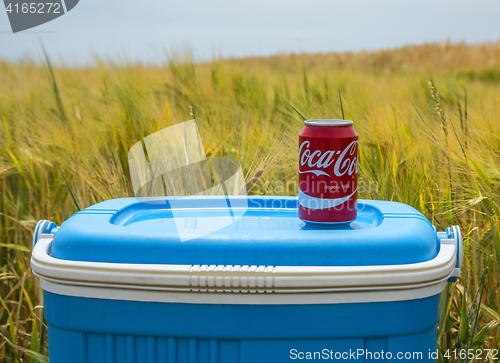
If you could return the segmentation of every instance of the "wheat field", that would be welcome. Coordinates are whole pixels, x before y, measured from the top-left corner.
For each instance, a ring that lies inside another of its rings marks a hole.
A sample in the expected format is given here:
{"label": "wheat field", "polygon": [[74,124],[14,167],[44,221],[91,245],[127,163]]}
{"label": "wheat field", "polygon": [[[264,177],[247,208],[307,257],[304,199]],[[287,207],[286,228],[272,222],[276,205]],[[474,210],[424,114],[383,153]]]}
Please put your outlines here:
{"label": "wheat field", "polygon": [[[130,147],[142,138],[165,127],[196,117],[207,156],[237,157],[244,169],[249,194],[272,195],[296,195],[298,134],[302,127],[302,119],[291,106],[310,118],[352,118],[360,140],[360,198],[398,201],[409,204],[420,211],[440,230],[455,224],[460,226],[464,237],[465,255],[461,278],[447,287],[442,298],[437,343],[441,352],[455,347],[500,349],[500,297],[497,293],[500,272],[500,43],[471,45],[444,42],[375,52],[281,55],[240,59],[215,59],[211,62],[195,63],[189,51],[168,55],[160,66],[145,66],[126,62],[112,63],[96,59],[94,67],[78,68],[51,65],[49,55],[38,63],[28,60],[18,63],[0,62],[0,362],[48,362],[48,356],[42,294],[29,262],[34,226],[39,219],[49,219],[59,224],[78,210],[110,198],[134,196],[129,176],[127,153]],[[441,354],[439,362],[455,361]]]}

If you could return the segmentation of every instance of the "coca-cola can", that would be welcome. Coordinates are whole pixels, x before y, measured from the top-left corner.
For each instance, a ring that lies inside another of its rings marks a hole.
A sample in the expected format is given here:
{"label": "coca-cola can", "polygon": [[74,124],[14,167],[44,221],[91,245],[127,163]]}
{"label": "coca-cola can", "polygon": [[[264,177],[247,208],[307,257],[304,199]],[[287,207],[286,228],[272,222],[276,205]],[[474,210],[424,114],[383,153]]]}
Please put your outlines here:
{"label": "coca-cola can", "polygon": [[321,119],[323,120],[304,120],[305,125],[299,135],[299,192],[298,202],[299,218],[305,222],[308,226],[320,228],[340,228],[348,225],[357,218],[357,194],[358,154],[358,135],[353,127],[353,122],[348,120]]}

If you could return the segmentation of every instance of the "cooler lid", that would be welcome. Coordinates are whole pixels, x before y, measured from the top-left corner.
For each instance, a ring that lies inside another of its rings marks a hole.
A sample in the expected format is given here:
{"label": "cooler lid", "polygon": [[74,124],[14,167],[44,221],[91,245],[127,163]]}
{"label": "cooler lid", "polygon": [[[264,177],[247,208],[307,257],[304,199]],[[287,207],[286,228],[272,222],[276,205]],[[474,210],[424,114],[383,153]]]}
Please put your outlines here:
{"label": "cooler lid", "polygon": [[52,257],[62,260],[117,263],[149,264],[202,265],[312,266],[367,266],[412,264],[434,259],[439,251],[437,235],[431,223],[420,213],[412,207],[394,202],[358,200],[358,217],[350,226],[340,229],[319,229],[308,227],[298,218],[297,197],[237,197],[211,197],[155,198],[151,204],[132,198],[108,200],[76,213],[62,224],[60,228],[53,229]]}

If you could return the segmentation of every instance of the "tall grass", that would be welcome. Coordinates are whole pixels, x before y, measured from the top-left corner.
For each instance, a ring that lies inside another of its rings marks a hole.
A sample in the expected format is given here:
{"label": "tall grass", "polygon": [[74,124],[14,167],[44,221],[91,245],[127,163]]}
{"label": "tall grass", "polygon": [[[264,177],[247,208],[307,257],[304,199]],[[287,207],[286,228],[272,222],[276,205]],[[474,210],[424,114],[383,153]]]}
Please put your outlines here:
{"label": "tall grass", "polygon": [[[173,56],[163,67],[103,64],[81,69],[54,68],[48,61],[41,66],[28,62],[16,64],[0,61],[0,361],[42,361],[47,354],[45,323],[42,317],[43,301],[39,286],[29,267],[32,234],[37,219],[49,219],[59,224],[78,210],[103,200],[133,195],[126,153],[140,139],[160,129],[191,118],[194,111],[207,155],[237,157],[243,165],[249,194],[272,195],[293,195],[297,193],[297,145],[303,117],[353,119],[360,138],[360,198],[398,201],[411,205],[424,213],[440,231],[452,224],[460,225],[465,241],[465,260],[461,278],[448,286],[443,296],[439,328],[438,344],[442,352],[455,347],[478,347],[499,348],[500,297],[497,293],[500,268],[500,132],[500,84],[494,76],[500,68],[500,45],[469,46],[444,44],[415,47],[371,53],[278,56],[237,60],[215,60],[209,63],[194,64],[189,54]],[[441,355],[439,360],[446,362],[455,360]]]}

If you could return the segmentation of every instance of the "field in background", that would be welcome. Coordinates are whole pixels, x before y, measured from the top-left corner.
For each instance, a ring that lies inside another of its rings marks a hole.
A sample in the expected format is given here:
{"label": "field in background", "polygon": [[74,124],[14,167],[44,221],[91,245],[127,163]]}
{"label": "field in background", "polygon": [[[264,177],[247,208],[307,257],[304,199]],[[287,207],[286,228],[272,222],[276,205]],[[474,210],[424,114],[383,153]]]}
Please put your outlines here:
{"label": "field in background", "polygon": [[[97,62],[95,67],[80,69],[55,68],[28,62],[19,64],[0,62],[0,361],[47,361],[46,331],[42,315],[43,299],[37,280],[29,268],[32,233],[38,219],[49,219],[59,224],[78,210],[106,199],[133,196],[128,169],[127,154],[130,147],[145,136],[176,123],[191,119],[193,108],[207,156],[236,156],[244,169],[249,194],[272,195],[296,195],[298,134],[302,127],[301,119],[290,105],[312,118],[351,118],[360,137],[360,179],[365,187],[360,190],[360,198],[392,200],[409,204],[425,214],[440,231],[455,223],[461,226],[466,248],[462,278],[448,287],[443,295],[438,340],[440,350],[456,347],[500,348],[500,295],[496,293],[500,275],[500,43],[473,46],[443,43],[376,52],[306,55],[284,55],[236,60],[215,60],[211,63],[193,64],[189,54],[171,56],[162,67],[105,64]],[[440,361],[454,361],[441,355]]]}

